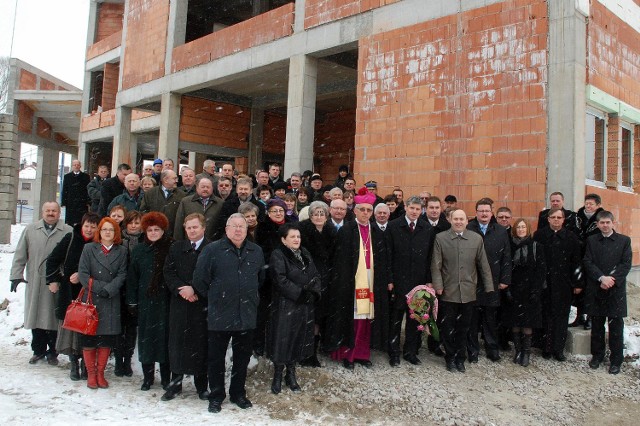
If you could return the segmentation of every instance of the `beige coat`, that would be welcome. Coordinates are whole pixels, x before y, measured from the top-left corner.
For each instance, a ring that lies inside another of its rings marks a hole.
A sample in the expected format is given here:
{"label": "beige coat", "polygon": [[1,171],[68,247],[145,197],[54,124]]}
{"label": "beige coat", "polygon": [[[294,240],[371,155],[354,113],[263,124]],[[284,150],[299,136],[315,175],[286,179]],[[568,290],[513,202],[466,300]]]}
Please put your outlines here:
{"label": "beige coat", "polygon": [[468,303],[476,300],[478,278],[480,274],[486,292],[494,291],[491,270],[486,257],[482,236],[464,229],[463,235],[459,237],[453,230],[449,229],[438,234],[435,239],[431,267],[431,271],[433,286],[436,290],[443,290],[440,300],[456,303]]}
{"label": "beige coat", "polygon": [[[24,284],[26,291],[25,297],[24,322],[24,328],[31,329],[58,330],[58,321],[55,316],[55,304],[54,294],[50,292],[46,283],[46,259],[56,246],[68,232],[72,232],[72,228],[60,219],[51,234],[47,235],[43,219],[34,223],[27,225],[18,243],[14,256],[10,279],[21,279],[25,278],[28,284]],[[23,275],[26,269],[26,276]]]}

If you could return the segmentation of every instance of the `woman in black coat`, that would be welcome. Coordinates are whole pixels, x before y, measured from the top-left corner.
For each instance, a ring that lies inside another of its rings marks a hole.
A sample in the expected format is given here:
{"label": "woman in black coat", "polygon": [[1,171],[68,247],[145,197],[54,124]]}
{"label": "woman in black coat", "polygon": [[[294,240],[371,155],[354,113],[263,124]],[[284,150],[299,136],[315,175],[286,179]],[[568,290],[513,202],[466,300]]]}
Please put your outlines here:
{"label": "woman in black coat", "polygon": [[287,370],[284,380],[293,392],[301,391],[297,382],[295,366],[297,362],[310,356],[314,349],[314,302],[320,298],[320,276],[308,251],[301,247],[300,231],[292,224],[285,224],[280,229],[281,245],[272,252],[269,269],[272,282],[272,303],[270,309],[270,321],[268,329],[268,354],[274,365],[274,376],[271,389],[275,395],[281,392],[282,373],[286,364]]}
{"label": "woman in black coat", "polygon": [[[82,347],[80,343],[80,334],[61,327],[68,307],[72,300],[76,299],[82,287],[78,277],[78,266],[83,249],[86,244],[92,242],[100,217],[94,213],[86,213],[82,218],[81,222],[75,226],[73,232],[66,235],[54,249],[46,260],[46,282],[52,292],[57,293],[57,298],[55,310],[55,314],[59,322],[56,344],[56,352],[69,355],[70,365],[70,378],[74,381],[87,378],[87,370],[82,355]],[[81,367],[78,363],[82,359]]]}
{"label": "woman in black coat", "polygon": [[329,211],[327,205],[322,202],[313,202],[309,209],[309,219],[299,223],[303,247],[308,250],[315,265],[320,275],[321,282],[320,287],[321,296],[315,307],[315,337],[314,354],[300,363],[304,366],[320,367],[321,365],[317,357],[317,352],[321,336],[325,330],[325,321],[330,308],[328,300],[325,296],[333,271],[332,259],[335,246],[337,230],[329,219]]}
{"label": "woman in black coat", "polygon": [[185,374],[194,376],[194,382],[199,398],[204,401],[208,398],[207,385],[207,347],[208,343],[207,312],[208,305],[206,298],[196,295],[192,286],[193,275],[199,255],[210,241],[205,237],[206,221],[204,215],[196,212],[185,217],[184,226],[186,239],[174,242],[171,246],[164,267],[164,276],[167,287],[171,295],[169,321],[169,362],[172,374],[171,382],[166,392],[162,397],[163,401],[171,400],[182,391],[182,382]]}
{"label": "woman in black coat", "polygon": [[513,361],[525,367],[529,365],[532,334],[533,328],[542,328],[542,310],[541,297],[546,275],[546,265],[543,247],[532,239],[530,222],[522,218],[518,218],[511,229],[512,236],[511,245],[512,263],[513,267],[511,284],[509,290],[512,300],[509,306],[508,318],[512,328],[515,353]]}

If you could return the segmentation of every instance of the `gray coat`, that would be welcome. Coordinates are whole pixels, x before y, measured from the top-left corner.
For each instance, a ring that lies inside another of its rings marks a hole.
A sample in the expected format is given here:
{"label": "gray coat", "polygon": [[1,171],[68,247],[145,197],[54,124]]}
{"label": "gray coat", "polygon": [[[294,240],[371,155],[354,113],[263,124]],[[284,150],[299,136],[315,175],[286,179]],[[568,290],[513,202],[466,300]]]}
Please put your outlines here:
{"label": "gray coat", "polygon": [[199,213],[205,216],[206,237],[213,242],[217,238],[216,233],[216,227],[222,208],[224,201],[218,197],[212,195],[209,199],[206,209],[203,208],[202,199],[197,193],[189,196],[184,197],[181,201],[176,214],[173,236],[174,240],[181,240],[185,239],[184,222],[185,217],[193,213]]}
{"label": "gray coat", "polygon": [[478,283],[483,282],[485,292],[493,292],[494,288],[491,270],[486,256],[482,237],[476,233],[466,229],[460,237],[451,229],[450,229],[437,235],[435,239],[431,264],[431,271],[433,286],[435,290],[443,290],[441,300],[456,303],[467,303],[476,301],[476,292]]}
{"label": "gray coat", "polygon": [[162,186],[157,186],[144,193],[140,206],[139,211],[143,213],[147,213],[151,211],[156,211],[164,214],[169,219],[169,227],[166,232],[167,235],[171,237],[173,233],[177,211],[181,200],[185,197],[185,193],[178,189],[173,190],[169,197],[165,198]]}
{"label": "gray coat", "polygon": [[[66,234],[73,231],[71,227],[60,220],[50,234],[47,234],[43,219],[34,223],[27,225],[17,245],[13,260],[10,277],[11,280],[25,278],[28,284],[24,284],[25,288],[24,328],[31,329],[58,330],[58,321],[55,316],[55,301],[54,294],[50,292],[46,283],[46,260],[49,255]],[[26,267],[26,278],[24,275]]]}
{"label": "gray coat", "polygon": [[[97,308],[99,320],[97,335],[116,335],[121,333],[120,306],[120,289],[124,284],[126,279],[128,254],[126,248],[120,245],[113,245],[108,255],[104,255],[100,243],[88,243],[83,250],[78,269],[79,279],[85,291],[83,301],[87,300],[87,294],[89,278],[93,276],[92,294],[93,302]],[[108,298],[99,297],[98,293],[105,288],[109,294]]]}

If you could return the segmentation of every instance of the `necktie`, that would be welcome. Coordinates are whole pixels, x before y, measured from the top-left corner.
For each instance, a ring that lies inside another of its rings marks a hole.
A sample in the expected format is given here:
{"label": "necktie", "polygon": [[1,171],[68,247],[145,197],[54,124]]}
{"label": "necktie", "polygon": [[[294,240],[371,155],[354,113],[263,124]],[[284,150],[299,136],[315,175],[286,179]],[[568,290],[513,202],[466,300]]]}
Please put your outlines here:
{"label": "necktie", "polygon": [[339,230],[340,229],[342,225],[341,224],[337,224],[335,225],[337,230]]}
{"label": "necktie", "polygon": [[380,225],[380,229],[383,231],[385,231],[386,227],[386,225],[382,225],[381,227]]}
{"label": "necktie", "polygon": [[191,244],[193,250],[196,250],[196,244],[197,243],[193,242]]}
{"label": "necktie", "polygon": [[486,234],[487,226],[485,225],[481,225],[481,231],[484,236]]}
{"label": "necktie", "polygon": [[415,223],[414,222],[410,222],[409,227],[410,225],[410,231],[413,232],[414,232],[415,227]]}
{"label": "necktie", "polygon": [[208,199],[202,199],[203,208],[206,209],[208,203]]}
{"label": "necktie", "polygon": [[165,197],[165,199],[169,198],[170,193],[169,191],[165,189],[164,191]]}

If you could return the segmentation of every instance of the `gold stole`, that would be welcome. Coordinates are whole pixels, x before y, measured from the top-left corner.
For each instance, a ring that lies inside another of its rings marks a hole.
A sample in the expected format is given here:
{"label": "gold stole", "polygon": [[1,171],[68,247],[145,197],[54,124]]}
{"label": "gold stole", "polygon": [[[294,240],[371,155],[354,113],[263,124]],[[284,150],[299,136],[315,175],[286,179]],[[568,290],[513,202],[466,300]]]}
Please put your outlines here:
{"label": "gold stole", "polygon": [[360,247],[359,252],[359,256],[357,270],[355,276],[355,287],[356,315],[366,315],[370,319],[374,319],[374,294],[373,290],[374,258],[372,248],[372,228],[369,229],[368,249],[370,256],[370,276],[366,264],[362,237],[360,233],[360,229],[356,222],[358,229]]}

